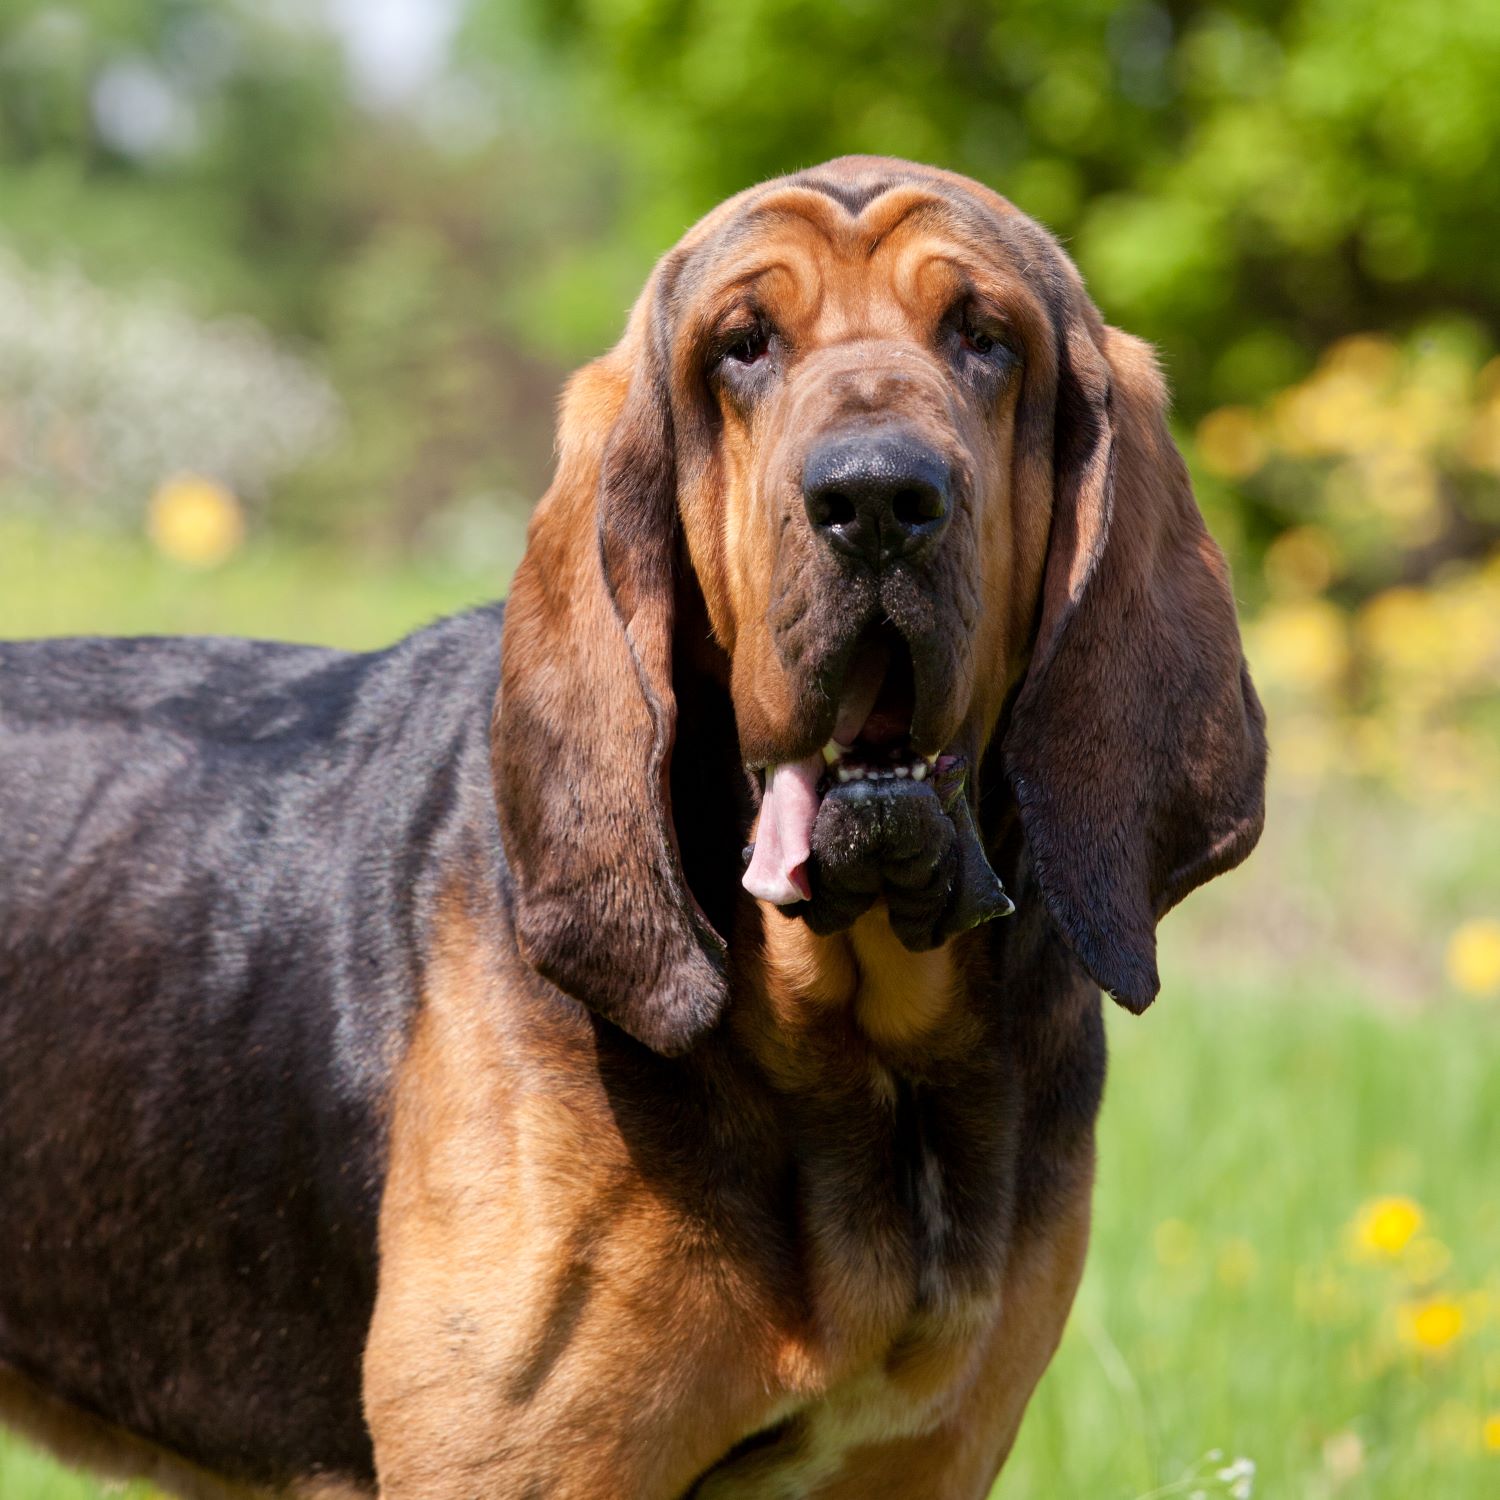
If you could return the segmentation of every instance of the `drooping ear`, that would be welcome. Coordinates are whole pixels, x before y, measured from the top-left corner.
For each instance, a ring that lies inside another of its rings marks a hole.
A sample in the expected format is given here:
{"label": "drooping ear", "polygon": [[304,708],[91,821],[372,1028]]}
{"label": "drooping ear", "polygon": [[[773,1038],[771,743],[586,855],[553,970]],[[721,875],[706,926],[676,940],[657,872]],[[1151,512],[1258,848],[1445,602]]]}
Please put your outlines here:
{"label": "drooping ear", "polygon": [[716,1021],[726,997],[725,946],[697,905],[684,878],[671,818],[669,776],[676,717],[671,662],[677,529],[672,418],[653,290],[648,287],[619,346],[573,379],[563,400],[556,479],[536,511],[505,613],[501,683],[492,732],[492,763],[502,837],[514,883],[514,924],[522,954],[546,978],[661,1054],[680,1054]]}
{"label": "drooping ear", "polygon": [[1166,390],[1148,346],[1102,324],[1090,306],[1071,320],[1062,343],[1054,435],[1054,508],[1037,639],[1004,742],[1005,760],[1040,887],[1052,917],[1092,977],[1127,1009],[1139,1013],[1159,991],[1154,926],[1166,911],[1195,887],[1244,859],[1263,826],[1264,717],[1243,659],[1227,565],[1203,524],[1183,461],[1166,430]]}

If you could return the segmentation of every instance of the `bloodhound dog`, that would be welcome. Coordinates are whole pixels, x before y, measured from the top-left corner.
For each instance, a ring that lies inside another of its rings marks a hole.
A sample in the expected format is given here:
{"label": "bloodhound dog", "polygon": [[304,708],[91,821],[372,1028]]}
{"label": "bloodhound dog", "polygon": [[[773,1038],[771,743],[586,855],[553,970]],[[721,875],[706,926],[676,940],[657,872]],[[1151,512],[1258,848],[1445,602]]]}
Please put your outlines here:
{"label": "bloodhound dog", "polygon": [[429,1500],[975,1499],[987,1494],[1061,1332],[1084,1260],[1105,1053],[1100,990],[1137,1013],[1156,995],[1155,922],[1191,889],[1245,857],[1262,825],[1263,718],[1243,662],[1229,580],[1164,424],[1165,388],[1147,347],[1103,323],[1057,242],[1000,196],[952,173],[853,157],[753,188],[716,209],[658,264],[617,347],[571,380],[562,407],[556,479],[537,511],[508,603],[442,622],[373,655],[213,638],[9,643],[0,654],[0,1381],[6,1413],[80,1460],[140,1470],[185,1495]]}

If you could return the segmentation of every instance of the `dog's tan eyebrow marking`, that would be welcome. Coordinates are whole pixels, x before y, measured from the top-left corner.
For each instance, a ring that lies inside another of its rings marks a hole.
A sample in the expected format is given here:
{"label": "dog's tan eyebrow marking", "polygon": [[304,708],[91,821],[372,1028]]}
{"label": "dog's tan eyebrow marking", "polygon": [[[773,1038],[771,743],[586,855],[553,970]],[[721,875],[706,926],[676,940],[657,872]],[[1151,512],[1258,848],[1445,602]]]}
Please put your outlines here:
{"label": "dog's tan eyebrow marking", "polygon": [[715,291],[707,323],[711,325],[720,323],[735,310],[736,305],[756,301],[758,292],[770,279],[780,278],[781,284],[790,289],[792,298],[800,303],[800,316],[816,318],[824,300],[824,289],[817,277],[808,277],[793,257],[778,256],[755,262],[735,274]]}
{"label": "dog's tan eyebrow marking", "polygon": [[[962,232],[967,226],[966,218],[946,195],[931,191],[925,183],[890,183],[884,193],[901,189],[903,195],[881,210],[856,244],[867,259],[873,258],[899,228],[925,222]],[[790,185],[796,192],[778,192],[748,206],[744,216],[720,243],[720,251],[741,238],[751,238],[769,226],[794,222],[808,227],[830,240],[841,244],[851,227],[850,220],[829,220],[817,198],[806,197],[809,186],[795,179]]]}
{"label": "dog's tan eyebrow marking", "polygon": [[872,258],[897,229],[914,221],[925,221],[940,222],[949,206],[945,200],[925,194],[911,199],[885,224],[876,231],[865,245],[866,258]]}
{"label": "dog's tan eyebrow marking", "polygon": [[725,281],[720,289],[720,295],[729,298],[750,288],[766,277],[778,271],[788,275],[795,275],[794,268],[790,260],[784,257],[779,257],[756,262],[742,270],[738,271],[729,279]]}

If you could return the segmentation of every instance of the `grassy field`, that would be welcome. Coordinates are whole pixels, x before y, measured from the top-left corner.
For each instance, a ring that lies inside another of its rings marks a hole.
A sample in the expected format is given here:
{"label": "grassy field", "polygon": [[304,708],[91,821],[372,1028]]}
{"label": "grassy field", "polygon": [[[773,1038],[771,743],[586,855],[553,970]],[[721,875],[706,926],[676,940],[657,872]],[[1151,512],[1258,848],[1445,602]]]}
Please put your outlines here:
{"label": "grassy field", "polygon": [[[1255,1463],[1254,1494],[1279,1500],[1481,1500],[1500,1492],[1500,1000],[1462,998],[1444,976],[1443,951],[1459,923],[1500,915],[1500,817],[1494,809],[1417,805],[1334,783],[1311,789],[1276,783],[1267,841],[1248,867],[1201,893],[1164,925],[1164,997],[1141,1019],[1111,1014],[1112,1069],[1102,1126],[1095,1236],[1085,1285],[1062,1349],[1039,1391],[999,1496],[1100,1500],[1245,1493],[1243,1458]],[[215,630],[368,645],[504,589],[504,579],[363,566],[349,559],[251,549],[212,575],[177,570],[134,539],[68,535],[0,517],[0,636],[55,632]],[[106,1491],[51,1465],[17,1442],[0,1440],[0,1500],[90,1500]]]}

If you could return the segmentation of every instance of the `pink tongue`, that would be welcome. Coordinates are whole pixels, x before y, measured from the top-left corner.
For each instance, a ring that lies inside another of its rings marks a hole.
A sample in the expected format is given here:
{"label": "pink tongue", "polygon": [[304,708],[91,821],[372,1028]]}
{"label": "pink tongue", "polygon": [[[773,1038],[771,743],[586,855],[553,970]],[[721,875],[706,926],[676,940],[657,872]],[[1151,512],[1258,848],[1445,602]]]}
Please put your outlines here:
{"label": "pink tongue", "polygon": [[810,852],[810,841],[819,806],[817,784],[825,768],[821,754],[816,753],[800,761],[775,765],[767,773],[752,857],[742,883],[753,896],[782,907],[812,896],[805,865]]}

